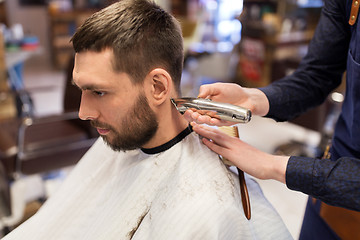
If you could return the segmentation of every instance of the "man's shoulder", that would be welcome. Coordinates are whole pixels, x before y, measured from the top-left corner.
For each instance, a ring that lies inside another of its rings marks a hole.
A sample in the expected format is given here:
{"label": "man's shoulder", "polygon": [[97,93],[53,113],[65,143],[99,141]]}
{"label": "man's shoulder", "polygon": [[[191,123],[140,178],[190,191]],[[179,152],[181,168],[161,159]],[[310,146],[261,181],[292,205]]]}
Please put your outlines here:
{"label": "man's shoulder", "polygon": [[178,149],[179,159],[177,172],[178,172],[178,184],[181,188],[178,189],[187,192],[191,192],[195,195],[217,196],[221,195],[225,198],[236,199],[234,192],[237,187],[238,183],[236,175],[222,162],[217,154],[208,149],[205,145],[201,143],[197,134],[193,133],[183,140],[182,147]]}

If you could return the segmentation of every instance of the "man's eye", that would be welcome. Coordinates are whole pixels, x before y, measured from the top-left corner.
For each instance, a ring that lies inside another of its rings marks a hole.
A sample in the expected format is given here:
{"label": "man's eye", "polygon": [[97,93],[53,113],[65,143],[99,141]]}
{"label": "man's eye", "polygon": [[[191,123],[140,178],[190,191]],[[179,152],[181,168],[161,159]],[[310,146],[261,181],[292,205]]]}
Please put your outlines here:
{"label": "man's eye", "polygon": [[93,91],[94,94],[101,97],[105,95],[105,92],[97,91]]}

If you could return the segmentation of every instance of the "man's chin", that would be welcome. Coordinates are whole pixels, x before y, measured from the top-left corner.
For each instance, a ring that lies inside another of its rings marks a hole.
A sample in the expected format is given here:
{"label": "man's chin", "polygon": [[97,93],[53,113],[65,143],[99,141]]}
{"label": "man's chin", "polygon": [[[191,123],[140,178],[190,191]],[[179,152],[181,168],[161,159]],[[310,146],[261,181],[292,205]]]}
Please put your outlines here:
{"label": "man's chin", "polygon": [[101,136],[103,140],[112,150],[117,151],[116,149],[117,149],[116,145],[113,144],[111,140],[110,141],[108,136],[101,135]]}
{"label": "man's chin", "polygon": [[101,136],[104,142],[114,151],[127,151],[136,149],[141,148],[138,146],[131,145],[127,145],[115,144],[114,141],[109,138],[109,136]]}

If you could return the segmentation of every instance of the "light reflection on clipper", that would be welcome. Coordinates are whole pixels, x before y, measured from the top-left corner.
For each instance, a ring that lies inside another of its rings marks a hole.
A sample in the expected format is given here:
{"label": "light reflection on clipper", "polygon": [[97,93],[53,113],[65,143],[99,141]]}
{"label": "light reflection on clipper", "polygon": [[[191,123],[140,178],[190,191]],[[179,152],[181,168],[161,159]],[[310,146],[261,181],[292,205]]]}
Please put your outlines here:
{"label": "light reflection on clipper", "polygon": [[203,115],[207,115],[211,117],[223,120],[239,123],[248,123],[251,119],[251,110],[238,106],[230,104],[211,101],[210,99],[192,98],[179,98],[173,99],[172,97],[171,101],[178,111],[183,114],[186,110],[191,109],[198,112]]}

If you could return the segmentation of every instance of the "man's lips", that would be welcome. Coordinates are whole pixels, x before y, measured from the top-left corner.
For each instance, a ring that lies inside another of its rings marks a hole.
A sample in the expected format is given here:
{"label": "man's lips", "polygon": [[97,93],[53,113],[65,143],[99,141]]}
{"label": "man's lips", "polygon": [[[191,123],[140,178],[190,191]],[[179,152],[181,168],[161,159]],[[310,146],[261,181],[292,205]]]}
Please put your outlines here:
{"label": "man's lips", "polygon": [[108,129],[100,128],[96,128],[99,134],[102,135],[106,135],[111,131]]}

